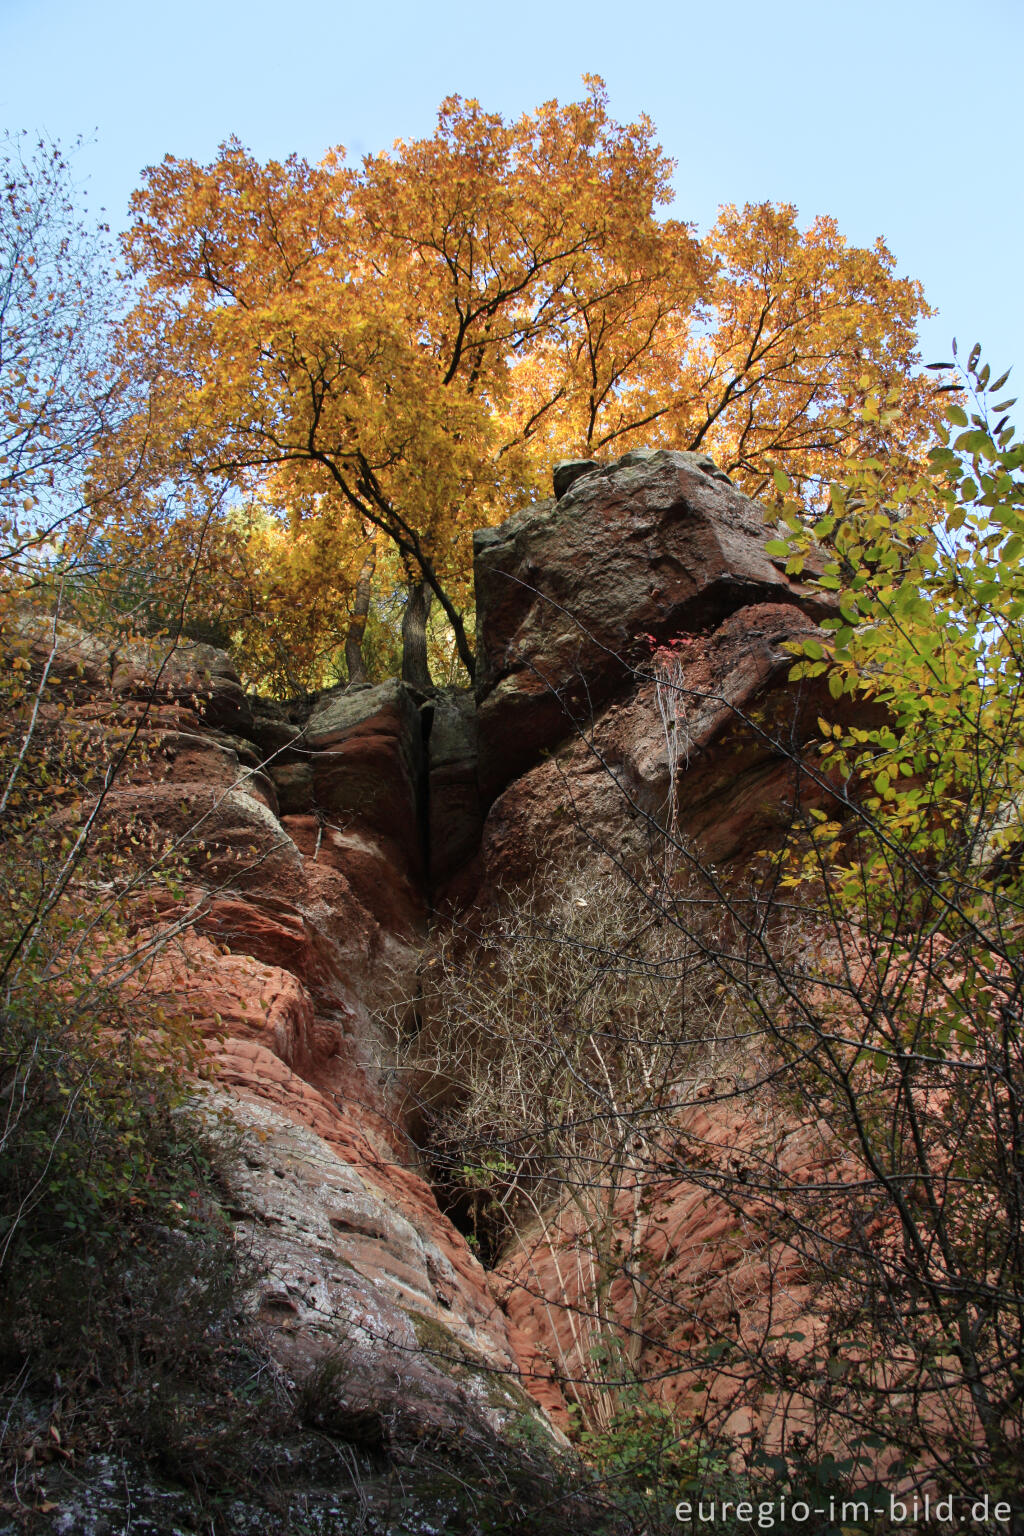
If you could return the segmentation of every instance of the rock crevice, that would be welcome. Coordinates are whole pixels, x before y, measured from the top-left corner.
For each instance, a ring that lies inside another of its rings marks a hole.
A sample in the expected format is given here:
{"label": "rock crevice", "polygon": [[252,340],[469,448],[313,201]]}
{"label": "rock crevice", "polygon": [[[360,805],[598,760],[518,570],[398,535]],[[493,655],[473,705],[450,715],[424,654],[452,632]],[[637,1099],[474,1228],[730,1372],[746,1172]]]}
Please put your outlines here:
{"label": "rock crevice", "polygon": [[[792,767],[773,737],[773,720],[797,742],[814,730],[815,705],[786,691],[787,642],[814,629],[821,596],[770,561],[763,513],[702,455],[661,451],[560,466],[553,499],[476,536],[479,677],[476,693],[443,688],[427,695],[398,680],[326,693],[299,707],[246,698],[227,657],[206,647],[183,646],[166,662],[145,646],[110,663],[88,636],[64,629],[56,669],[84,712],[95,703],[137,723],[149,760],[109,796],[108,816],[187,839],[196,925],[163,950],[149,983],[173,995],[208,1037],[218,1073],[215,1095],[252,1135],[232,1193],[238,1230],[264,1255],[261,1307],[282,1359],[298,1370],[342,1345],[357,1362],[366,1391],[388,1397],[400,1362],[406,1408],[426,1425],[469,1417],[499,1429],[514,1408],[486,1386],[503,1373],[519,1379],[538,1405],[557,1414],[562,1400],[535,1348],[496,1302],[481,1264],[438,1206],[411,1152],[375,1015],[416,993],[419,953],[431,907],[487,899],[500,887],[529,883],[545,862],[584,854],[596,840],[620,857],[641,859],[650,828],[675,796],[681,828],[716,861],[740,860],[789,803]],[[686,692],[685,754],[667,742],[650,661],[650,640],[677,640]],[[481,1369],[453,1377],[443,1352],[420,1347],[432,1329]],[[41,655],[48,644],[46,623],[25,631]],[[753,732],[742,723],[756,709],[763,723]]]}

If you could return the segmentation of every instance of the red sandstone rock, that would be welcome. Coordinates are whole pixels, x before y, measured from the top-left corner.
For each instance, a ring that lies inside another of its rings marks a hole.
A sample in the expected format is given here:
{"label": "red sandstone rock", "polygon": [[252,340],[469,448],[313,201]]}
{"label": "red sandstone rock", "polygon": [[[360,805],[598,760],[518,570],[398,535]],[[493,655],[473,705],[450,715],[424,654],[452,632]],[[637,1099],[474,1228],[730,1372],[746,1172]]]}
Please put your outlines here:
{"label": "red sandstone rock", "polygon": [[[787,1352],[793,1361],[808,1350],[824,1325],[800,1254],[784,1242],[763,1240],[772,1225],[768,1207],[737,1185],[728,1199],[713,1191],[714,1179],[701,1179],[700,1166],[718,1170],[757,1165],[767,1155],[783,1180],[808,1181],[835,1176],[835,1150],[821,1126],[767,1125],[757,1113],[728,1099],[704,1109],[689,1107],[678,1116],[678,1165],[695,1165],[691,1178],[676,1172],[646,1187],[639,1226],[632,1194],[625,1190],[617,1201],[618,1233],[630,1275],[643,1275],[640,1285],[622,1274],[611,1283],[607,1317],[626,1331],[640,1330],[641,1343],[634,1362],[641,1375],[655,1382],[662,1399],[736,1436],[756,1429],[767,1445],[777,1444],[782,1416],[799,1414],[799,1402],[767,1385],[757,1360]],[[552,1220],[545,1238],[526,1241],[507,1258],[498,1272],[504,1309],[535,1349],[568,1379],[592,1375],[587,1353],[598,1334],[591,1321],[593,1299],[581,1283],[577,1214],[568,1212]]]}
{"label": "red sandstone rock", "polygon": [[645,658],[644,635],[658,638],[713,629],[738,609],[768,602],[797,603],[808,612],[821,612],[820,594],[786,576],[764,551],[769,534],[760,507],[739,492],[700,455],[663,451],[627,454],[615,464],[577,480],[557,503],[541,504],[476,537],[476,558],[482,794],[487,805],[510,781],[535,764],[542,751],[575,734],[610,697],[632,690],[631,668]]}
{"label": "red sandstone rock", "polygon": [[327,697],[313,712],[304,730],[304,744],[310,755],[315,806],[326,820],[343,833],[350,828],[367,829],[390,840],[394,851],[413,875],[422,875],[423,852],[418,803],[419,783],[424,767],[422,730],[418,708],[410,690],[396,680],[376,686]]}
{"label": "red sandstone rock", "polygon": [[[136,751],[105,802],[104,836],[152,828],[155,840],[175,839],[189,868],[179,915],[192,920],[139,980],[166,993],[208,1038],[216,1085],[208,1091],[247,1131],[232,1196],[239,1233],[266,1261],[260,1304],[283,1359],[299,1370],[326,1351],[345,1350],[361,1392],[428,1425],[473,1416],[497,1425],[512,1409],[495,1372],[511,1372],[554,1415],[564,1407],[545,1355],[567,1356],[573,1316],[558,1271],[558,1244],[524,1244],[499,1277],[505,1305],[417,1169],[389,1082],[375,1011],[413,993],[428,898],[529,882],[543,865],[595,857],[595,845],[639,868],[656,828],[668,825],[708,860],[740,867],[784,816],[794,786],[785,744],[811,739],[820,698],[787,689],[787,641],[812,627],[819,600],[766,557],[761,512],[695,455],[635,455],[577,480],[559,502],[521,515],[478,541],[481,708],[452,691],[427,702],[399,683],[323,696],[311,707],[247,702],[227,657],[206,647],[182,647],[167,662],[156,645],[114,653],[80,631],[26,616],[23,635],[37,673],[46,663],[98,743],[106,731],[137,732]],[[778,1319],[802,1318],[808,1298],[796,1253],[752,1249],[732,1207],[679,1175],[660,1184],[641,1241],[675,1298],[700,1295],[701,1334],[678,1303],[653,1308],[645,1328],[644,1363],[675,1374],[668,1394],[704,1411],[764,1414],[774,1407],[744,1398],[749,1378],[719,1373],[708,1392],[695,1386],[707,1329],[765,1330],[765,1276],[772,1275]],[[746,1157],[761,1129],[722,1110],[690,1110],[679,1134]],[[643,635],[681,639],[676,694],[658,693]],[[813,1127],[780,1130],[789,1170],[813,1174],[823,1146]],[[165,892],[140,902],[140,924],[176,916]],[[631,1304],[623,1280],[612,1286],[613,1308]],[[562,1238],[571,1248],[577,1235],[563,1218]]]}
{"label": "red sandstone rock", "polygon": [[[188,864],[188,882],[177,900],[160,886],[137,900],[139,946],[168,933],[133,982],[206,1037],[214,1084],[200,1095],[246,1132],[245,1151],[230,1178],[239,1240],[261,1254],[260,1307],[282,1361],[301,1374],[324,1352],[343,1353],[352,1370],[351,1396],[419,1431],[473,1423],[497,1430],[528,1401],[518,1394],[519,1367],[504,1318],[478,1261],[438,1208],[395,1113],[373,1010],[412,993],[415,952],[424,917],[419,799],[424,763],[418,708],[408,691],[396,685],[324,702],[305,733],[279,726],[285,749],[307,768],[316,810],[278,820],[276,788],[254,741],[223,734],[223,724],[245,729],[250,718],[226,658],[204,652],[154,678],[161,659],[147,646],[111,667],[102,647],[69,626],[59,627],[52,658],[45,620],[28,624],[37,672],[48,662],[95,739],[96,753],[130,738],[133,751],[102,803],[101,832],[149,855],[172,842]],[[540,1396],[557,1407],[559,1396],[541,1379]]]}
{"label": "red sandstone rock", "polygon": [[[480,893],[527,883],[544,866],[609,855],[636,869],[657,849],[660,831],[669,831],[706,864],[740,870],[787,823],[797,783],[793,760],[818,733],[817,716],[829,706],[820,684],[797,690],[786,685],[792,658],[786,643],[817,632],[813,620],[789,604],[759,604],[732,615],[709,635],[688,636],[675,654],[674,685],[657,687],[650,658],[636,671],[633,695],[600,711],[590,726],[508,786],[486,816],[477,880]],[[804,776],[799,784],[805,805],[822,799],[821,789]]]}

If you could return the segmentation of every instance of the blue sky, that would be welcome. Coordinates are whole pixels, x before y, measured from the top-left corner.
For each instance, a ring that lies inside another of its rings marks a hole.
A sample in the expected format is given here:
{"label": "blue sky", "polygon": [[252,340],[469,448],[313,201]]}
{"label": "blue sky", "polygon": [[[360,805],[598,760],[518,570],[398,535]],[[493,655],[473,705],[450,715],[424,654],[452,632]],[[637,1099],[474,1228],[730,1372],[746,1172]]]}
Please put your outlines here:
{"label": "blue sky", "polygon": [[1020,177],[1024,130],[1019,88],[1024,45],[1024,0],[816,0],[732,0],[728,3],[607,0],[519,0],[513,5],[371,0],[244,0],[0,0],[0,125],[96,139],[79,161],[115,229],[125,221],[127,200],[142,167],[170,153],[208,159],[231,133],[264,158],[297,151],[313,159],[340,143],[354,156],[430,132],[440,99],[454,91],[511,116],[549,99],[576,97],[584,71],[603,75],[620,121],[647,111],[667,152],[677,161],[675,212],[706,229],[720,203],[769,198],[795,202],[803,219],[830,212],[853,243],[884,235],[905,274],[919,278],[940,314],[925,330],[925,362],[946,356],[954,333],[964,350],[979,339],[995,373],[1013,362],[1024,376],[1024,306],[1020,254],[1024,225]]}

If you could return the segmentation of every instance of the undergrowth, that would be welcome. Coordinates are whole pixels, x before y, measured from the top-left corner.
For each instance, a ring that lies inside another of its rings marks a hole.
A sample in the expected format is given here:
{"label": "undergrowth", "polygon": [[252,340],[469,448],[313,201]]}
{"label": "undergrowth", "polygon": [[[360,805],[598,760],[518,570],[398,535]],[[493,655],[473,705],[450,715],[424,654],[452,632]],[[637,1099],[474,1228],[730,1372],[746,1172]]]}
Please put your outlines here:
{"label": "undergrowth", "polygon": [[96,1013],[87,1023],[65,1012],[59,992],[40,988],[7,1004],[0,1041],[0,1081],[4,1113],[0,1187],[0,1458],[9,1489],[8,1509],[32,1510],[42,1467],[90,1453],[129,1449],[193,1488],[209,1487],[251,1459],[251,1440],[272,1428],[279,1406],[268,1361],[245,1319],[245,1293],[253,1277],[217,1201],[219,1172],[210,1140],[183,1104],[184,1087],[177,1072],[155,1070],[126,1028],[116,999],[96,998]]}

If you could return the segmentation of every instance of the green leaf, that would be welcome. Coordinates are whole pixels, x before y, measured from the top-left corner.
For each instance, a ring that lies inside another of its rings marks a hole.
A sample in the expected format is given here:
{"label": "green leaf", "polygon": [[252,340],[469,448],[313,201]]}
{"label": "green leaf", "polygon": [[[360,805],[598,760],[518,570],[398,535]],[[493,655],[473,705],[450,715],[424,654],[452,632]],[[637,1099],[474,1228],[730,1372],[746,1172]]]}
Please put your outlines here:
{"label": "green leaf", "polygon": [[968,420],[966,413],[957,405],[949,405],[946,410],[946,418],[955,425],[965,427],[967,426]]}
{"label": "green leaf", "polygon": [[779,539],[773,539],[765,545],[766,552],[771,556],[778,558],[788,558],[790,551],[789,545],[786,541]]}
{"label": "green leaf", "polygon": [[978,453],[993,459],[996,455],[995,446],[987,432],[976,428],[961,433],[954,442],[954,448],[958,451],[974,454]]}
{"label": "green leaf", "polygon": [[934,447],[928,451],[928,457],[931,463],[937,467],[943,467],[951,465],[956,462],[955,456],[952,451],[947,447]]}

